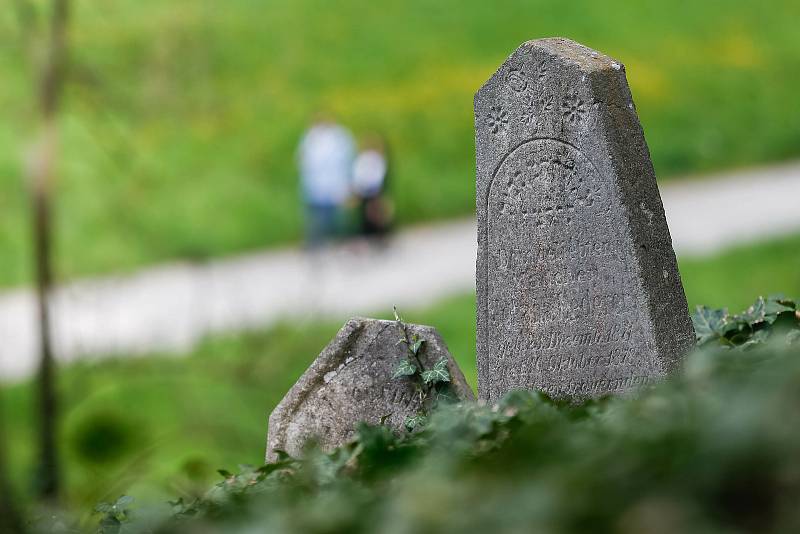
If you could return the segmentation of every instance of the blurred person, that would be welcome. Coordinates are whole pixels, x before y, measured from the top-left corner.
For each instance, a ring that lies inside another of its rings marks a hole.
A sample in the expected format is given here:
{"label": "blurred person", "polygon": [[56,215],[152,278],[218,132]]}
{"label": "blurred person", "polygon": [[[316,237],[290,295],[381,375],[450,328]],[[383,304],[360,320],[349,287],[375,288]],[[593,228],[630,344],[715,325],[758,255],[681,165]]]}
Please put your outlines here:
{"label": "blurred person", "polygon": [[348,130],[334,121],[329,115],[320,112],[302,139],[298,150],[298,154],[301,182],[307,218],[306,237],[308,246],[315,247],[340,235],[342,229],[343,209],[349,197],[355,150],[355,144],[352,136]]}
{"label": "blurred person", "polygon": [[370,135],[363,143],[363,148],[356,158],[353,169],[352,191],[356,199],[358,218],[358,233],[362,236],[370,238],[381,238],[385,237],[391,226],[393,215],[393,206],[386,193],[390,167],[387,146],[384,138],[378,135]]}

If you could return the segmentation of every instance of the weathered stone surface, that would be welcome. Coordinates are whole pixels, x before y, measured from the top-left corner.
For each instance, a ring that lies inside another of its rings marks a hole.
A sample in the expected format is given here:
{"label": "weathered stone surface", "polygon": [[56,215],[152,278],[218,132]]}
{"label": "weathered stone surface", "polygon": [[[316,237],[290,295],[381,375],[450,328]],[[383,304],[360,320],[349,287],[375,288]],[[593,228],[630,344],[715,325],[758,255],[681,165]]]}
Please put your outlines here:
{"label": "weathered stone surface", "polygon": [[[276,450],[283,450],[294,456],[301,455],[305,442],[314,437],[324,450],[329,450],[344,443],[352,437],[358,422],[379,423],[382,417],[388,416],[384,423],[397,431],[403,428],[406,417],[414,415],[422,408],[420,398],[410,377],[392,379],[396,365],[407,355],[406,346],[397,342],[404,334],[396,321],[355,318],[348,321],[297,382],[270,415],[267,444],[267,461],[276,460]],[[424,340],[419,356],[424,368],[430,369],[443,358],[447,358],[450,377],[450,393],[459,400],[474,400],[474,395],[437,331],[433,327],[407,324],[408,334]]]}
{"label": "weathered stone surface", "polygon": [[621,63],[567,39],[530,40],[519,47],[475,95],[478,242],[477,275],[478,390],[480,398],[493,402],[512,388],[540,389],[556,397],[577,399],[624,391],[670,372],[693,343],[694,336],[649,153]]}

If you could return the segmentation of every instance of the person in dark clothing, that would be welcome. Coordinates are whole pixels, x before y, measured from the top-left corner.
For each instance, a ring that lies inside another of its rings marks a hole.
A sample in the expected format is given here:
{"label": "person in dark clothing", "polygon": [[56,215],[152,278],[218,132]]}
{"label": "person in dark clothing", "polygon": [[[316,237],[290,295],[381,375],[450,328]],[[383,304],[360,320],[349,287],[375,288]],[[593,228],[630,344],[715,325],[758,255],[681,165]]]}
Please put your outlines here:
{"label": "person in dark clothing", "polygon": [[359,234],[366,237],[384,237],[390,230],[393,217],[393,206],[386,192],[389,173],[389,162],[388,153],[384,139],[376,135],[372,135],[365,140],[363,148],[356,158],[354,164],[351,189],[357,201],[359,221]]}

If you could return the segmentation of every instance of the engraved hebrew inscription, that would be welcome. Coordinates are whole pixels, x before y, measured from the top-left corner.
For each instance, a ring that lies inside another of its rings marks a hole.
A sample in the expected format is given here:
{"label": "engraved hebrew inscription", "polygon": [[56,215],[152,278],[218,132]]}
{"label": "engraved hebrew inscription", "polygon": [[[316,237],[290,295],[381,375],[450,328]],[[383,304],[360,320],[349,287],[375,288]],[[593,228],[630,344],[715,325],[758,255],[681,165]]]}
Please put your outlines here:
{"label": "engraved hebrew inscription", "polygon": [[506,157],[495,173],[488,196],[488,295],[489,345],[495,347],[496,358],[506,371],[502,377],[504,389],[535,387],[556,396],[593,393],[600,386],[623,390],[637,377],[650,375],[658,371],[656,361],[632,358],[630,346],[647,344],[637,310],[636,296],[627,288],[636,282],[628,244],[616,220],[624,215],[608,180],[603,180],[591,162],[578,150],[566,142],[552,139],[535,139],[519,146]]}

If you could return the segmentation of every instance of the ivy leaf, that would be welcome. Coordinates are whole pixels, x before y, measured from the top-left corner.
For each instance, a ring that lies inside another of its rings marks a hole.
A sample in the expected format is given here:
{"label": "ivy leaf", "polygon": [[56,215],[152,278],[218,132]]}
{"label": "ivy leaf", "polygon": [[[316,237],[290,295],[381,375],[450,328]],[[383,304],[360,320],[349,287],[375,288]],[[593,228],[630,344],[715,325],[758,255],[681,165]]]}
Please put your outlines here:
{"label": "ivy leaf", "polygon": [[417,371],[416,365],[406,358],[404,358],[399,362],[394,371],[392,378],[394,379],[405,376],[410,376],[414,375]]}
{"label": "ivy leaf", "polygon": [[447,366],[447,358],[443,358],[435,364],[433,369],[424,371],[421,376],[425,384],[435,384],[441,382],[450,382],[450,375]]}
{"label": "ivy leaf", "polygon": [[787,298],[783,293],[776,293],[778,294],[773,294],[767,297],[767,302],[773,301],[790,308],[793,310],[797,310],[797,304],[794,300]]}
{"label": "ivy leaf", "polygon": [[227,479],[234,477],[234,475],[230,472],[224,469],[218,469],[217,472],[222,476]]}
{"label": "ivy leaf", "polygon": [[398,323],[402,323],[402,319],[400,316],[396,306],[393,306],[393,311],[395,319]]}
{"label": "ivy leaf", "polygon": [[134,497],[126,495],[122,495],[116,502],[114,506],[119,510],[125,510],[128,506],[134,502]]}
{"label": "ivy leaf", "polygon": [[739,323],[739,329],[733,332],[726,335],[726,339],[733,345],[745,345],[753,336],[753,330],[748,324],[744,323]]}
{"label": "ivy leaf", "polygon": [[763,297],[758,297],[755,303],[749,307],[742,313],[737,316],[738,319],[752,325],[760,323],[764,320],[766,311],[766,302]]}
{"label": "ivy leaf", "polygon": [[412,344],[411,344],[409,348],[411,352],[415,355],[417,355],[418,354],[420,349],[425,341],[424,339],[420,339],[416,334],[413,339],[414,340]]}
{"label": "ivy leaf", "polygon": [[691,317],[697,337],[698,344],[703,344],[717,338],[723,337],[725,333],[726,319],[727,313],[725,309],[712,309],[705,306],[698,306]]}
{"label": "ivy leaf", "polygon": [[773,324],[782,313],[793,313],[795,310],[795,305],[793,301],[787,299],[781,295],[773,295],[765,299],[761,297],[743,313],[736,316],[735,320],[742,321],[751,326],[754,326],[762,323]]}
{"label": "ivy leaf", "polygon": [[428,419],[425,415],[421,414],[415,414],[417,415],[407,417],[404,422],[404,425],[408,431],[412,431],[416,428],[421,428],[427,424]]}
{"label": "ivy leaf", "polygon": [[764,319],[769,324],[773,324],[778,318],[782,314],[787,312],[792,313],[795,311],[795,306],[793,302],[788,300],[781,296],[770,296],[766,301]]}
{"label": "ivy leaf", "polygon": [[113,505],[107,502],[101,502],[95,506],[94,511],[96,513],[109,513],[113,511],[114,509]]}
{"label": "ivy leaf", "polygon": [[742,344],[742,348],[746,349],[751,346],[761,344],[766,342],[769,336],[769,330],[762,329],[755,332],[746,342]]}

